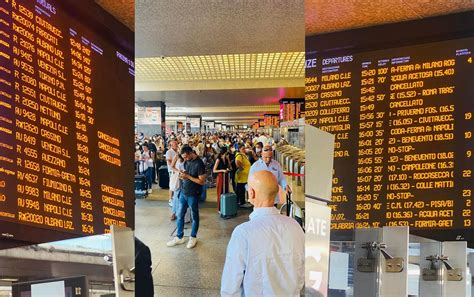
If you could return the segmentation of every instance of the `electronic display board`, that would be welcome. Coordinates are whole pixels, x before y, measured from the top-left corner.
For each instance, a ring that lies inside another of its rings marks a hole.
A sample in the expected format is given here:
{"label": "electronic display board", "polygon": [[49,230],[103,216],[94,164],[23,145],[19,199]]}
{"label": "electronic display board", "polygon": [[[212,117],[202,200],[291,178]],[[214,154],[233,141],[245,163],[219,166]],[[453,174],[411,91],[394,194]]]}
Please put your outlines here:
{"label": "electronic display board", "polygon": [[279,127],[280,122],[280,118],[279,114],[264,114],[264,119],[265,127]]}
{"label": "electronic display board", "polygon": [[284,99],[280,99],[280,119],[282,122],[293,121],[304,117],[305,105],[305,99],[303,98],[282,98]]}
{"label": "electronic display board", "polygon": [[331,208],[334,239],[347,239],[352,229],[388,226],[409,226],[413,233],[441,240],[474,240],[473,202],[474,180],[474,140],[474,86],[472,82],[474,75],[474,39],[471,26],[468,35],[461,38],[440,40],[423,43],[365,51],[343,49],[328,51],[315,51],[317,37],[307,38],[305,114],[306,123],[335,134],[334,171]]}
{"label": "electronic display board", "polygon": [[109,232],[109,225],[134,226],[133,159],[134,95],[134,72],[133,33],[92,1],[38,0],[0,0],[0,227],[0,232],[3,238],[20,243],[36,243]]}

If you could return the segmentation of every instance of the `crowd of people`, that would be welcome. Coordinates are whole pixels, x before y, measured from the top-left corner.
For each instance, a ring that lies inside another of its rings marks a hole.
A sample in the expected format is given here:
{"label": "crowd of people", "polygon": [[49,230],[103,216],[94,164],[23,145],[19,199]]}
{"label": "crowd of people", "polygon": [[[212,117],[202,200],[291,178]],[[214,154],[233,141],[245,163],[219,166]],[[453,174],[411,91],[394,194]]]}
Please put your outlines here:
{"label": "crowd of people", "polygon": [[180,164],[176,158],[180,157],[178,153],[185,146],[191,147],[199,158],[204,162],[206,177],[205,187],[210,188],[216,187],[218,197],[222,192],[227,182],[232,186],[232,190],[238,195],[239,204],[243,207],[250,207],[245,198],[245,190],[251,165],[260,160],[265,146],[269,146],[273,149],[275,145],[274,139],[268,134],[228,132],[195,134],[177,133],[172,132],[164,139],[160,134],[148,137],[140,133],[135,136],[135,160],[138,171],[147,177],[148,193],[152,193],[152,185],[157,183],[158,171],[161,166],[166,165],[169,172],[170,202],[173,198],[172,194],[175,190],[178,169],[173,170],[173,162]]}
{"label": "crowd of people", "polygon": [[177,229],[175,237],[166,243],[168,247],[184,244],[184,224],[188,221],[192,222],[191,234],[187,243],[188,250],[196,246],[199,227],[199,201],[205,198],[207,188],[215,186],[217,197],[217,211],[220,211],[220,200],[221,194],[230,192],[230,185],[237,196],[237,204],[243,208],[253,207],[249,222],[245,222],[234,229],[227,249],[226,260],[221,285],[221,296],[297,296],[303,287],[304,281],[304,233],[296,221],[280,214],[276,207],[283,193],[291,192],[280,164],[272,158],[276,143],[269,134],[226,132],[197,134],[171,133],[165,139],[158,135],[146,137],[142,134],[136,135],[136,143],[135,160],[137,164],[137,172],[142,172],[148,179],[148,192],[152,193],[152,187],[165,165],[169,177],[167,181],[171,210],[171,220],[176,220]]}

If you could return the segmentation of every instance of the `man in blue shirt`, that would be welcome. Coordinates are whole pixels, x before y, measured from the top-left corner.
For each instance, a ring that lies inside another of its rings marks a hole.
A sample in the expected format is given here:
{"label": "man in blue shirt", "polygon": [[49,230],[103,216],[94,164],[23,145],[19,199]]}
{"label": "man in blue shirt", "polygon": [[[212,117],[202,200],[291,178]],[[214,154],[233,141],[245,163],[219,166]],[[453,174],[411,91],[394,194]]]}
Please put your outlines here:
{"label": "man in blue shirt", "polygon": [[[278,182],[282,189],[288,192],[291,192],[291,190],[284,175],[281,165],[277,161],[273,159],[273,150],[271,146],[268,145],[263,147],[262,157],[251,166],[249,174],[249,177],[255,173],[263,170],[271,172],[276,178]],[[275,205],[277,205],[280,201],[278,193],[275,198]]]}
{"label": "man in blue shirt", "polygon": [[305,256],[304,247],[304,234],[300,226],[295,220],[279,214],[278,210],[273,207],[275,197],[279,190],[277,181],[274,175],[268,171],[262,170],[252,175],[249,179],[249,202],[254,205],[254,210],[250,216],[250,220],[236,227],[232,234],[227,250],[225,264],[221,282],[221,296],[225,297],[258,296],[299,296],[304,284],[304,260]]}

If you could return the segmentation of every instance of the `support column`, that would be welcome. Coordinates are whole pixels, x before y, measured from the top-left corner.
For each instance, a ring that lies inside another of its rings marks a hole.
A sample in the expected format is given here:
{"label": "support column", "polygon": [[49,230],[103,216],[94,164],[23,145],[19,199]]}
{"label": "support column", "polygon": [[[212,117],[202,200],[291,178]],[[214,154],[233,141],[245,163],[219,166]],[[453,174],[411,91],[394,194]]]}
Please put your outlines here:
{"label": "support column", "polygon": [[161,101],[160,100],[161,118],[161,135],[163,138],[164,140],[166,137],[166,106],[165,102]]}

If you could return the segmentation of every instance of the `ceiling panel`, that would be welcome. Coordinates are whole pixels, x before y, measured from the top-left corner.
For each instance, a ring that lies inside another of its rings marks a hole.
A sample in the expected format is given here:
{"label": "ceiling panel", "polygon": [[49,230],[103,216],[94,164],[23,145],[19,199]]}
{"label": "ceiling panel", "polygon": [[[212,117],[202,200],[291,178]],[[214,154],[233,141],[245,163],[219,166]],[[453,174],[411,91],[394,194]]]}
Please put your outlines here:
{"label": "ceiling panel", "polygon": [[304,51],[304,0],[274,0],[270,1],[252,0],[212,1],[206,0],[141,0],[136,2],[136,57],[182,56],[278,52],[291,52]]}
{"label": "ceiling panel", "polygon": [[290,52],[288,53],[264,53],[217,55],[193,56],[142,58],[136,59],[136,80],[141,82],[146,81],[167,80],[165,81],[184,80],[217,80],[240,79],[264,79],[287,78],[304,78],[304,64],[305,52]]}
{"label": "ceiling panel", "polygon": [[135,0],[94,0],[101,6],[118,20],[125,25],[134,32],[135,22]]}
{"label": "ceiling panel", "polygon": [[433,16],[470,10],[474,9],[474,0],[419,0],[415,1],[409,0],[359,0],[355,1],[333,0],[305,0],[305,21],[306,35],[311,35],[323,33],[347,30],[351,29],[424,18]]}

